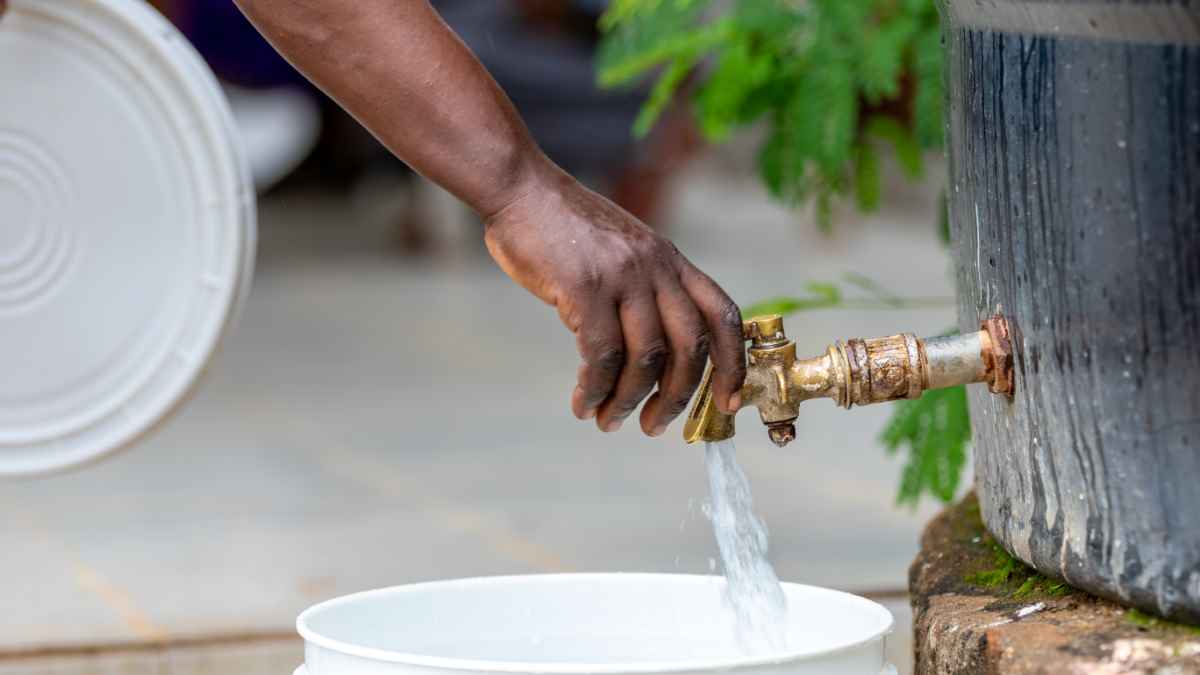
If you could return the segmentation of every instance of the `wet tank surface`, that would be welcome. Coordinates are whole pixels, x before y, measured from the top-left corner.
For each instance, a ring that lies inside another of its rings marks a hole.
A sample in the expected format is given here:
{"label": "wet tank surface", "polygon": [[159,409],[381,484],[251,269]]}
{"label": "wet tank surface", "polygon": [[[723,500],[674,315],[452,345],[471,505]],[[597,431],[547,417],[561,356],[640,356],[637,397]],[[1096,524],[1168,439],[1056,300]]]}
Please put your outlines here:
{"label": "wet tank surface", "polygon": [[1015,356],[1016,396],[1011,404],[977,389],[971,392],[980,501],[987,526],[1014,554],[1043,571],[1086,590],[1171,617],[1200,621],[1200,350],[1200,18],[1200,5],[1184,2],[1073,3],[952,0],[942,5],[948,28],[948,130],[952,159],[950,206],[957,265],[960,329],[974,329],[981,317],[1000,310],[1010,317]]}

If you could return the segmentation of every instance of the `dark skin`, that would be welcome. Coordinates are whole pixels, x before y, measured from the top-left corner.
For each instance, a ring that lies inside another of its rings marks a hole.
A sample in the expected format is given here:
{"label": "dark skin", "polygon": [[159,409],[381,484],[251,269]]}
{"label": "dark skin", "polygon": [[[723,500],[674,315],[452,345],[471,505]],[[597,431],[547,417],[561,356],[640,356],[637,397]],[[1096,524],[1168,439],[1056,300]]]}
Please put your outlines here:
{"label": "dark skin", "polygon": [[362,123],[400,159],[468,204],[484,220],[486,246],[503,271],[537,297],[556,308],[563,323],[574,333],[582,362],[570,406],[579,419],[594,419],[601,430],[614,432],[645,398],[639,421],[644,432],[657,437],[685,409],[712,351],[714,401],[728,412],[738,409],[745,368],[740,309],[719,286],[690,263],[675,246],[609,200],[589,190],[552,163],[537,146],[507,96],[426,0],[236,0],[241,9],[279,52]]}

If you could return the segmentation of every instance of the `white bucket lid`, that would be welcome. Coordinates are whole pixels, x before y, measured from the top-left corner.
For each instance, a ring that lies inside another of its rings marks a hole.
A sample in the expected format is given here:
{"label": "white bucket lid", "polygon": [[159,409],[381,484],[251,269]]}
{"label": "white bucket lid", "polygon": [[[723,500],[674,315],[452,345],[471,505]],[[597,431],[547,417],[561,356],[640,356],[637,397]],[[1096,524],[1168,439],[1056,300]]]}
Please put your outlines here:
{"label": "white bucket lid", "polygon": [[0,21],[0,475],[36,474],[74,466],[127,446],[174,411],[193,387],[245,297],[252,271],[255,234],[254,196],[249,173],[237,145],[232,115],[210,70],[174,28],[141,0],[13,0]]}

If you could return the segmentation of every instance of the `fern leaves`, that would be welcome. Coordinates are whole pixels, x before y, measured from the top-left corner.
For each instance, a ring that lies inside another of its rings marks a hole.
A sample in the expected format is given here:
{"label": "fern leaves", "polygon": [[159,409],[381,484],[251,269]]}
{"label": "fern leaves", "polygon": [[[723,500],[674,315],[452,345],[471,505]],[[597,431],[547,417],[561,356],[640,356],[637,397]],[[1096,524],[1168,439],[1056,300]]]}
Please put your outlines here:
{"label": "fern leaves", "polygon": [[898,401],[893,404],[897,408],[881,436],[881,441],[892,455],[907,447],[907,454],[897,497],[897,503],[915,505],[922,494],[929,494],[947,503],[954,499],[966,460],[967,448],[970,438],[970,421],[965,387],[958,386],[944,389],[926,391],[921,399]]}
{"label": "fern leaves", "polygon": [[[766,117],[770,128],[758,158],[761,174],[772,196],[794,206],[815,197],[819,224],[829,227],[834,198],[853,192],[862,210],[877,209],[881,193],[878,143],[889,142],[909,176],[919,176],[922,149],[940,146],[942,121],[941,38],[934,0],[743,0],[717,4],[709,0],[615,0],[601,22],[605,35],[599,56],[599,82],[608,86],[632,82],[653,72],[659,78],[636,123],[636,134],[647,134],[689,73],[699,70],[692,102],[701,131],[712,141],[723,141],[736,128]],[[901,118],[867,114],[867,108],[895,101],[908,108]]]}

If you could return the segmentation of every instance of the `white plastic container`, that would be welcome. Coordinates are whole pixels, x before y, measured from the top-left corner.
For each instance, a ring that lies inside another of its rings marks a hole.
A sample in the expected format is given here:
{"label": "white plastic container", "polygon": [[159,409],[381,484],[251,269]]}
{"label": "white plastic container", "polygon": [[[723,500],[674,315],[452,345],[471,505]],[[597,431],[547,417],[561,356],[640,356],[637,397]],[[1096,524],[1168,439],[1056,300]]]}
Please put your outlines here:
{"label": "white plastic container", "polygon": [[187,398],[233,321],[249,287],[255,250],[254,191],[229,108],[209,68],[171,24],[141,0],[12,0],[0,23],[0,476],[37,474],[69,468],[127,447],[161,422]]}
{"label": "white plastic container", "polygon": [[789,606],[788,650],[766,656],[744,656],[737,646],[731,623],[732,614],[722,603],[722,577],[662,574],[562,574],[479,578],[425,583],[365,592],[330,600],[304,611],[296,624],[305,641],[305,663],[295,675],[433,675],[441,673],[492,673],[552,675],[650,673],[708,673],[727,670],[745,674],[872,675],[895,673],[884,658],[885,639],[894,624],[890,612],[879,604],[854,595],[811,586],[783,583]]}

